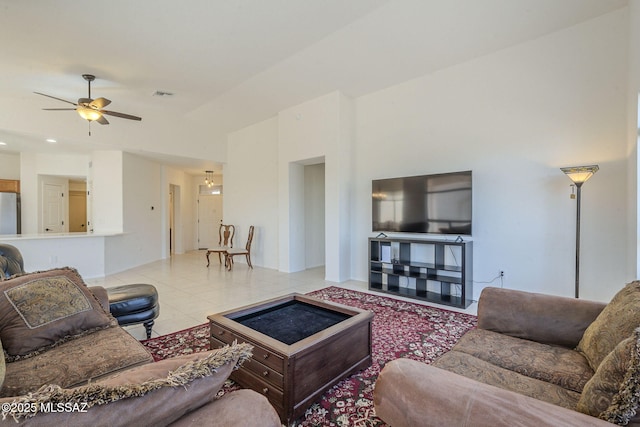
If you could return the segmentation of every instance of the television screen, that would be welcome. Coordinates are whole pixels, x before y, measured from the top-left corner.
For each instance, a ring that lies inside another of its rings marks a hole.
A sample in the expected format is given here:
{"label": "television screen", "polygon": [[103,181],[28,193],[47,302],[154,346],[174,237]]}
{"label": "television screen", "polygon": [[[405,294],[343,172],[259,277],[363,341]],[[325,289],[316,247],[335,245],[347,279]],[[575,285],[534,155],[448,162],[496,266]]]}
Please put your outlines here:
{"label": "television screen", "polygon": [[372,228],[374,232],[396,232],[471,235],[472,229],[472,171],[395,178],[372,180]]}

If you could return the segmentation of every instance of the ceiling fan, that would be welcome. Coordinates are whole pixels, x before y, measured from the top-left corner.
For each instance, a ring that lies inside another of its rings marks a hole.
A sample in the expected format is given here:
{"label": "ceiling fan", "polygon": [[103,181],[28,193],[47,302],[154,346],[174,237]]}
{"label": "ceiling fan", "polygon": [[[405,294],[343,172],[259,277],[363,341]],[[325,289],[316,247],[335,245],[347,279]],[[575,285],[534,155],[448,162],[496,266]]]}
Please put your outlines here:
{"label": "ceiling fan", "polygon": [[[88,98],[79,98],[76,103],[39,92],[34,93],[61,101],[72,105],[76,108],[45,108],[42,110],[55,111],[61,111],[76,110],[81,117],[90,122],[95,121],[103,125],[109,124],[109,122],[103,115],[107,115],[132,120],[142,121],[141,117],[131,115],[103,109],[112,102],[102,97],[95,99],[91,99],[91,82],[95,80],[95,76],[90,74],[83,74],[82,76],[88,83]],[[89,136],[91,134],[89,129]]]}

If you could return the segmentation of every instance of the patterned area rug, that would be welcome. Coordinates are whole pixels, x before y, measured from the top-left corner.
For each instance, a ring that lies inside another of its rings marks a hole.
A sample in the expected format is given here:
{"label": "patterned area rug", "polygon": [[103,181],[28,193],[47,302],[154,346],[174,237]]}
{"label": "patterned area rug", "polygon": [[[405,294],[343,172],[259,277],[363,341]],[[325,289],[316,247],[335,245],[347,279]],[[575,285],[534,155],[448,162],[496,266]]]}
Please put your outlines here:
{"label": "patterned area rug", "polygon": [[[314,403],[294,425],[307,427],[324,426],[387,426],[384,422],[375,416],[373,404],[373,392],[375,381],[380,371],[388,361],[398,358],[408,358],[428,363],[450,349],[465,332],[476,326],[476,317],[381,296],[334,287],[330,287],[308,294],[322,299],[372,311],[374,315],[372,326],[372,353],[373,363],[369,368],[347,378],[328,390],[317,403]],[[155,360],[202,351],[209,350],[208,334],[209,330],[208,323],[182,331],[144,341],[143,344],[151,351]],[[231,381],[227,381],[220,394],[239,388]]]}

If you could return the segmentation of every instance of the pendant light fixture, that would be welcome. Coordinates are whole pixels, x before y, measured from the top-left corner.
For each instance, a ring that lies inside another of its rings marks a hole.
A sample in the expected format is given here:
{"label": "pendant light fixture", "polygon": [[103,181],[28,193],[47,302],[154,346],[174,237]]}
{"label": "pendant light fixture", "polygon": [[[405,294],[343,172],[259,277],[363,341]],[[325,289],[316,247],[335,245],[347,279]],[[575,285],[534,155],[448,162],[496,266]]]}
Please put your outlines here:
{"label": "pendant light fixture", "polygon": [[214,171],[208,170],[206,171],[205,172],[205,185],[206,185],[210,188],[214,185],[213,178]]}

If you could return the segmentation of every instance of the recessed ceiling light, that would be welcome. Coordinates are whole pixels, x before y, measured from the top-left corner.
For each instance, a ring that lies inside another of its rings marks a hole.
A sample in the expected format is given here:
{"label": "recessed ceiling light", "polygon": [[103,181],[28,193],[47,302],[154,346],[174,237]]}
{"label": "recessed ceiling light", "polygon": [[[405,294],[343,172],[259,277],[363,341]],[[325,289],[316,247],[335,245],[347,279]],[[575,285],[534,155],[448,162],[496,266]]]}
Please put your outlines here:
{"label": "recessed ceiling light", "polygon": [[52,138],[48,138],[47,140],[46,138],[46,142],[53,144],[57,143],[57,140],[56,140]]}

